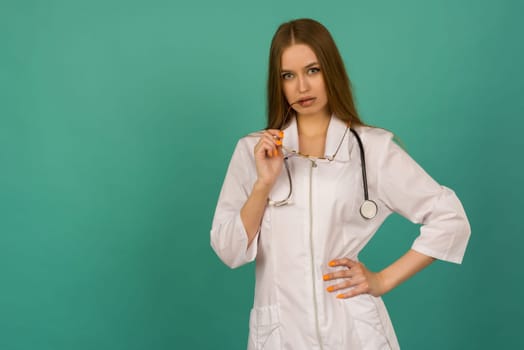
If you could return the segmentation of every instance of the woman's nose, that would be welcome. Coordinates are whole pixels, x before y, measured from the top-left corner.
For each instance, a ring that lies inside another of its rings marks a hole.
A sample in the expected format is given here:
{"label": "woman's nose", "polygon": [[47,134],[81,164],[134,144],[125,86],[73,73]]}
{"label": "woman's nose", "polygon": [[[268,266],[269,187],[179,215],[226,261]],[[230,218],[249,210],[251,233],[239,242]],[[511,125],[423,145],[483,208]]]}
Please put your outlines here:
{"label": "woman's nose", "polygon": [[298,88],[299,92],[304,92],[308,90],[309,88],[309,83],[307,79],[307,77],[303,76],[299,76],[297,80],[298,80]]}

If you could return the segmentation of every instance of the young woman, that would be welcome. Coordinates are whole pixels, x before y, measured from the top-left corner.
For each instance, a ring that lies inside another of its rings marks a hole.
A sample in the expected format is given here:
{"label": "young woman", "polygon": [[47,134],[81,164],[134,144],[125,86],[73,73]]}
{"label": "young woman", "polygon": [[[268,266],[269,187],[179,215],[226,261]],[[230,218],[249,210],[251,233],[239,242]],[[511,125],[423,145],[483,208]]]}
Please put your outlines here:
{"label": "young woman", "polygon": [[[254,305],[250,315],[249,349],[398,349],[399,345],[385,307],[380,297],[437,259],[458,263],[462,261],[470,233],[469,223],[459,200],[451,190],[438,184],[401,148],[394,143],[390,132],[364,125],[356,111],[345,67],[332,37],[324,26],[310,19],[301,19],[282,24],[274,35],[270,49],[268,87],[268,129],[240,139],[233,154],[219,198],[211,230],[211,246],[226,265],[234,268],[256,259],[256,284]],[[371,272],[358,259],[358,254],[392,212],[396,212],[416,223],[422,224],[419,235],[407,253],[380,272]]]}

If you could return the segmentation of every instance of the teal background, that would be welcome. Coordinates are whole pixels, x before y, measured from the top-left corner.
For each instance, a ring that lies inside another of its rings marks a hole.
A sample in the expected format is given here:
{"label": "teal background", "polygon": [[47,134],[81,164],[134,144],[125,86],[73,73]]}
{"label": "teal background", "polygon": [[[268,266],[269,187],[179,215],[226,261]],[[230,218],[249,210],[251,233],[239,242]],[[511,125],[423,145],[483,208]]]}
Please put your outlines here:
{"label": "teal background", "polygon": [[[253,263],[232,271],[222,264],[209,246],[209,233],[216,200],[236,139],[265,125],[265,84],[269,43],[278,24],[291,18],[312,17],[324,23],[333,34],[347,65],[360,111],[365,121],[394,131],[410,153],[434,178],[456,191],[468,213],[473,232],[463,265],[437,262],[384,297],[403,349],[524,349],[521,331],[523,315],[522,248],[523,168],[522,161],[524,27],[522,20],[524,5],[519,1],[268,1],[252,3],[240,1],[63,1],[0,0],[0,349],[245,349],[254,284]],[[390,218],[360,257],[371,269],[381,269],[405,252],[417,234],[417,227],[399,217]]]}

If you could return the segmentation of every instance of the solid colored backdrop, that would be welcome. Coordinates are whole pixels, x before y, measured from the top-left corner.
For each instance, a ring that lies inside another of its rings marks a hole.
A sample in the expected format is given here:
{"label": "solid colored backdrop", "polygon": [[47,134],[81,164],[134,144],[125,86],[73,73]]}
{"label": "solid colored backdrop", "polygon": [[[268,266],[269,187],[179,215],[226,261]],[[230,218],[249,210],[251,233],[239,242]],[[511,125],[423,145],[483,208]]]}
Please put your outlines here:
{"label": "solid colored backdrop", "polygon": [[[520,260],[524,239],[520,215],[524,203],[522,153],[524,63],[523,6],[521,1],[274,1],[216,1],[121,0],[67,1],[1,0],[0,13],[0,350],[149,349],[245,349],[254,284],[253,264],[232,271],[220,262],[209,246],[209,230],[216,200],[236,139],[265,125],[265,83],[270,39],[281,21],[308,16],[323,22],[336,39],[352,79],[358,106],[365,122],[395,131],[410,153],[436,180],[456,190],[471,220],[472,236],[462,266],[438,262],[384,297],[403,349],[523,349],[522,329],[524,288]],[[390,218],[360,257],[372,270],[381,269],[408,250],[419,229],[398,216]]]}

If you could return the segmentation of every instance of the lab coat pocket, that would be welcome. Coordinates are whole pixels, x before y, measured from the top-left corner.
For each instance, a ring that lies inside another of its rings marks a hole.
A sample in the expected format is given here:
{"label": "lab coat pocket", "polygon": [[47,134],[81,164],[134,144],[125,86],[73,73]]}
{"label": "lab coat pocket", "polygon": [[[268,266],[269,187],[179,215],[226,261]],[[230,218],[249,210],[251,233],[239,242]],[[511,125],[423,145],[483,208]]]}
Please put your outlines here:
{"label": "lab coat pocket", "polygon": [[378,312],[376,303],[372,299],[373,297],[367,294],[364,294],[351,298],[352,306],[352,316],[354,324],[354,327],[361,341],[362,349],[384,350],[388,350],[392,349],[390,342],[386,335],[384,324],[385,320],[383,320],[381,314]]}
{"label": "lab coat pocket", "polygon": [[268,306],[253,308],[250,314],[250,329],[249,350],[277,350],[281,349],[280,329],[280,325],[278,313],[278,305],[271,305]]}

